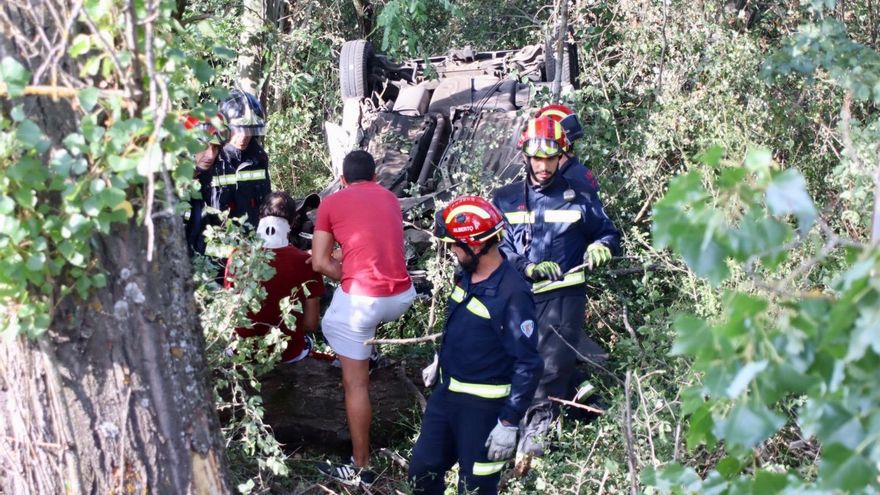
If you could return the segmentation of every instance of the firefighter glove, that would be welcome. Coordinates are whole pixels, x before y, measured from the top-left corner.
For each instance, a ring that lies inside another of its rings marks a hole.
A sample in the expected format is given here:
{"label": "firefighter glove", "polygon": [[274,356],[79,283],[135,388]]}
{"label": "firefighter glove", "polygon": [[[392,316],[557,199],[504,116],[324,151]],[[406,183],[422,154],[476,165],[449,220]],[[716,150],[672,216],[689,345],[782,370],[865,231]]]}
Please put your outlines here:
{"label": "firefighter glove", "polygon": [[550,261],[544,261],[536,264],[529,264],[526,269],[526,274],[532,281],[540,281],[544,280],[557,281],[562,280],[563,274],[561,267],[557,263]]}
{"label": "firefighter glove", "polygon": [[610,249],[601,242],[594,242],[588,246],[585,259],[590,269],[595,268],[608,262],[612,257]]}
{"label": "firefighter glove", "polygon": [[438,374],[439,366],[439,360],[438,355],[439,354],[435,353],[432,363],[426,367],[422,371],[422,376],[425,387],[431,388],[436,382]]}
{"label": "firefighter glove", "polygon": [[518,431],[518,426],[506,426],[499,420],[497,424],[490,433],[486,441],[485,445],[488,449],[487,458],[492,461],[500,461],[512,458],[516,447],[516,439]]}

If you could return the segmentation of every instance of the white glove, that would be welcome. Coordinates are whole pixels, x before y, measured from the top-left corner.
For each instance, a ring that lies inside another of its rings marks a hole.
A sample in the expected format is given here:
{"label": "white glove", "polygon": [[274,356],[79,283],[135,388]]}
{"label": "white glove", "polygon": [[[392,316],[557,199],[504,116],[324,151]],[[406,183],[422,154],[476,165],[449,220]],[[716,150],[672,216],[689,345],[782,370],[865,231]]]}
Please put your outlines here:
{"label": "white glove", "polygon": [[506,426],[499,420],[497,424],[490,433],[486,441],[485,445],[488,449],[487,456],[489,460],[496,461],[504,460],[513,457],[514,452],[516,445],[516,439],[518,431],[518,426]]}
{"label": "white glove", "polygon": [[432,363],[426,367],[422,371],[422,376],[425,387],[429,387],[433,386],[436,382],[438,373],[439,365],[439,358],[437,353],[435,353]]}

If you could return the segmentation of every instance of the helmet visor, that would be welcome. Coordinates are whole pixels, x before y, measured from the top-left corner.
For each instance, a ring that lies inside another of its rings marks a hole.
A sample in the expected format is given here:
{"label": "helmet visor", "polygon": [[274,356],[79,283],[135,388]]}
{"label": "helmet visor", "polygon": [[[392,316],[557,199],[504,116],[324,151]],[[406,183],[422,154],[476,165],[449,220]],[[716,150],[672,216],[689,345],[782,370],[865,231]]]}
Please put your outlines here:
{"label": "helmet visor", "polygon": [[526,141],[523,146],[523,152],[527,157],[547,158],[557,156],[561,154],[562,150],[558,142],[549,139],[541,138],[534,138]]}
{"label": "helmet visor", "polygon": [[228,123],[228,127],[232,133],[239,133],[251,136],[262,136],[265,132],[265,123],[249,105],[245,104],[243,107],[243,114],[239,117],[231,118]]}

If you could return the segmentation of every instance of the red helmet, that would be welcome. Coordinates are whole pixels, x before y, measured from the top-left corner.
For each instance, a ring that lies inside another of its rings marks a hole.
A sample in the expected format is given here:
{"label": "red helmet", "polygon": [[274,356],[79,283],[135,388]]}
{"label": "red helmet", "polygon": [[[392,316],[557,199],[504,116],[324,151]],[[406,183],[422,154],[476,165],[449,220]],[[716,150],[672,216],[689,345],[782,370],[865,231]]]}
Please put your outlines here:
{"label": "red helmet", "polygon": [[547,116],[539,116],[529,120],[520,138],[519,145],[526,156],[544,158],[561,155],[568,144],[561,124],[552,118]]}
{"label": "red helmet", "polygon": [[472,248],[479,247],[492,238],[502,234],[504,225],[502,216],[492,204],[483,198],[475,196],[462,196],[455,199],[444,208],[436,213],[434,235],[444,242],[463,244]]}
{"label": "red helmet", "polygon": [[215,144],[220,145],[221,144],[219,133],[217,129],[207,121],[203,121],[191,115],[187,115],[183,123],[185,129],[190,130],[197,128],[205,132],[209,136],[208,143],[211,144]]}
{"label": "red helmet", "polygon": [[579,121],[577,116],[572,109],[567,106],[559,104],[547,105],[541,108],[536,112],[535,116],[538,117],[544,116],[552,118],[561,124],[565,133],[569,146],[576,140],[584,136],[584,131]]}

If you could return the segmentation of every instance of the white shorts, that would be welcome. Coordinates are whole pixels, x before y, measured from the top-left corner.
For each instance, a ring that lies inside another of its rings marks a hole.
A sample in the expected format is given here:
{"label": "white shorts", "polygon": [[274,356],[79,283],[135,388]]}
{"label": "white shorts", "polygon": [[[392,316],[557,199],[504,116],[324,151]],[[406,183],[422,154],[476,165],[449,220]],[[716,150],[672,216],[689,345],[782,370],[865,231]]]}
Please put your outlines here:
{"label": "white shorts", "polygon": [[331,303],[321,321],[322,332],[331,347],[337,354],[351,359],[362,360],[368,359],[372,351],[372,345],[364,345],[364,342],[374,338],[377,326],[382,322],[393,321],[400,317],[410,308],[416,294],[412,285],[408,290],[394,296],[376,297],[346,294],[340,287],[335,290]]}

